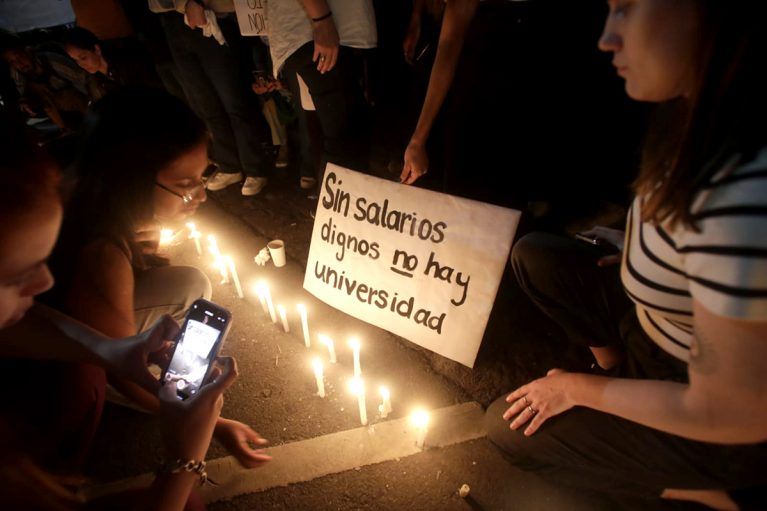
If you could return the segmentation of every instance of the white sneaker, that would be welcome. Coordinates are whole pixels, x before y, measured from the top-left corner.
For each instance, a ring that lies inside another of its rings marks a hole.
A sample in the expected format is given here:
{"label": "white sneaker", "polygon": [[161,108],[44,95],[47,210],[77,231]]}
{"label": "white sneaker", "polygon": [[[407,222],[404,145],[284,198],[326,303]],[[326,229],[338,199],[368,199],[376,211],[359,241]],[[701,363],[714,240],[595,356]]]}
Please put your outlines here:
{"label": "white sneaker", "polygon": [[226,173],[220,172],[207,181],[206,188],[211,191],[219,191],[233,184],[238,183],[242,180],[243,176],[241,172],[233,173]]}
{"label": "white sneaker", "polygon": [[302,176],[300,179],[300,185],[301,189],[310,189],[314,188],[317,182],[317,181],[314,177]]}
{"label": "white sneaker", "polygon": [[245,196],[251,196],[256,195],[261,192],[266,185],[268,181],[268,179],[264,177],[247,177],[242,187],[241,193]]}

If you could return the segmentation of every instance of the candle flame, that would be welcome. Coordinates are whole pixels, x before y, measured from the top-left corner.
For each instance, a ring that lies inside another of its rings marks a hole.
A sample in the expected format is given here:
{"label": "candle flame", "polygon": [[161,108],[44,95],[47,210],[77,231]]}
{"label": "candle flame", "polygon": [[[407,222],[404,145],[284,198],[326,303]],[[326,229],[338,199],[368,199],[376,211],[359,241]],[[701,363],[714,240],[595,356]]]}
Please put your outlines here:
{"label": "candle flame", "polygon": [[322,374],[323,369],[323,365],[321,360],[317,357],[316,357],[312,359],[312,366],[315,373],[316,374]]}
{"label": "candle flame", "polygon": [[359,350],[360,348],[360,343],[358,339],[354,337],[353,337],[349,339],[348,343],[350,347],[354,350]]}
{"label": "candle flame", "polygon": [[429,425],[430,416],[427,411],[422,409],[418,409],[411,414],[410,419],[411,423],[418,428],[425,428]]}
{"label": "candle flame", "polygon": [[390,399],[390,391],[387,386],[382,386],[378,389],[383,399]]}
{"label": "candle flame", "polygon": [[333,342],[331,338],[326,335],[322,334],[318,334],[318,338],[321,344],[328,345],[329,345]]}
{"label": "candle flame", "polygon": [[306,308],[304,304],[300,303],[295,306],[300,314],[306,314]]}
{"label": "candle flame", "polygon": [[277,304],[277,307],[278,311],[282,316],[286,315],[286,308],[281,304]]}

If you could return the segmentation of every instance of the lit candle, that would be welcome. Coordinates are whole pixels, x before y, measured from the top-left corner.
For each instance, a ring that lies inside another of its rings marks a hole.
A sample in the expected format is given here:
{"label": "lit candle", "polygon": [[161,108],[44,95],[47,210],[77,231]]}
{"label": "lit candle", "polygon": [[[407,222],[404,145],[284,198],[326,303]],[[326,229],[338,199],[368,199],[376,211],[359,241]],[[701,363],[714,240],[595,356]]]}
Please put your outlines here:
{"label": "lit candle", "polygon": [[365,397],[365,391],[364,382],[360,377],[356,377],[351,379],[350,384],[350,389],[353,394],[357,396],[358,400],[360,421],[363,426],[367,425],[367,417]]}
{"label": "lit candle", "polygon": [[201,234],[199,231],[197,231],[195,223],[189,221],[186,225],[190,232],[189,238],[193,240],[195,244],[195,246],[198,256],[202,256],[202,251],[200,242]]}
{"label": "lit candle", "polygon": [[321,344],[325,344],[327,346],[329,357],[330,363],[337,363],[335,348],[334,347],[334,342],[332,339],[325,335],[320,334],[318,337]]}
{"label": "lit candle", "polygon": [[302,304],[298,304],[297,307],[300,316],[303,334],[306,347],[309,348],[311,345],[310,337],[308,328],[307,313],[306,307]]}
{"label": "lit candle", "polygon": [[263,288],[263,282],[258,282],[255,286],[255,290],[258,297],[264,313],[268,315],[268,307],[266,302],[265,295]]}
{"label": "lit candle", "polygon": [[324,382],[323,367],[322,363],[320,359],[315,357],[312,362],[317,388],[318,389],[317,393],[321,398],[325,398],[325,391]]}
{"label": "lit candle", "polygon": [[284,331],[284,332],[288,333],[289,331],[289,326],[286,315],[286,311],[285,307],[281,304],[278,304],[277,307],[278,312],[281,320]]}
{"label": "lit candle", "polygon": [[244,294],[241,285],[232,257],[227,255],[225,258],[228,268],[234,282],[237,293],[240,299],[244,298]]}
{"label": "lit candle", "polygon": [[390,397],[390,392],[388,388],[382,385],[379,390],[382,398],[382,404],[378,408],[381,418],[387,418],[388,414],[392,412],[392,409]]}
{"label": "lit candle", "polygon": [[171,244],[174,238],[174,232],[172,229],[162,228],[160,232],[160,237],[159,244],[161,247],[165,247]]}
{"label": "lit candle", "polygon": [[354,373],[356,377],[361,377],[360,354],[360,344],[357,338],[351,338],[349,341],[349,345],[352,349],[353,353]]}
{"label": "lit candle", "polygon": [[223,259],[217,243],[217,241],[214,235],[208,235],[208,247],[209,251],[214,258],[214,265],[219,271],[222,278],[222,283],[228,282],[228,273],[226,265]]}
{"label": "lit candle", "polygon": [[423,449],[428,428],[429,420],[429,414],[426,410],[419,409],[412,414],[410,419],[412,424],[415,426],[417,435],[416,444],[416,448]]}
{"label": "lit candle", "polygon": [[269,287],[265,282],[262,287],[267,305],[269,314],[272,322],[276,323],[277,321],[274,304],[273,303]]}

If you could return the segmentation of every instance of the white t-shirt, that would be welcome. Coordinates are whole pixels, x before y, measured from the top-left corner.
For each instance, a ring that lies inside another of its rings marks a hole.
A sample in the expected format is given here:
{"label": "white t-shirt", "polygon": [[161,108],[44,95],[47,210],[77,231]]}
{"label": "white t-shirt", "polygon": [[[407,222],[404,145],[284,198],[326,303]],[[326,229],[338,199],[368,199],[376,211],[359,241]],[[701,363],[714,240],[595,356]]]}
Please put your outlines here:
{"label": "white t-shirt", "polygon": [[[313,40],[313,31],[309,16],[300,0],[270,0],[267,4],[267,16],[269,24],[269,41],[275,76],[289,57],[304,44]],[[333,14],[333,18],[340,37],[340,44],[344,46],[363,49],[377,47],[377,37],[375,15],[372,0],[328,0],[328,4]]]}
{"label": "white t-shirt", "polygon": [[674,229],[641,221],[642,198],[635,199],[627,218],[627,233],[621,275],[625,290],[635,304],[639,321],[646,333],[663,349],[683,361],[688,361],[693,332],[693,299],[710,311],[721,316],[754,321],[767,321],[767,149],[763,149],[753,161],[725,168],[712,178],[693,203],[692,210],[699,232],[680,226]]}

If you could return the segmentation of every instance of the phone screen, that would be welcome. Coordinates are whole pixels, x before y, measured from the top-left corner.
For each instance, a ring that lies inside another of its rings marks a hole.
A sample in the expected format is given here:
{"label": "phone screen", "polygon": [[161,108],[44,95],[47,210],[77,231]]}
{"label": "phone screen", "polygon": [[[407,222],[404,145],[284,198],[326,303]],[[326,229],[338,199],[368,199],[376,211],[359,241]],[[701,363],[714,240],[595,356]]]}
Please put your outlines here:
{"label": "phone screen", "polygon": [[217,355],[229,322],[229,316],[228,312],[215,306],[209,302],[198,300],[193,304],[188,313],[178,338],[172,358],[164,377],[165,381],[175,381],[179,398],[185,399],[194,395],[199,391],[209,370],[210,365]]}

